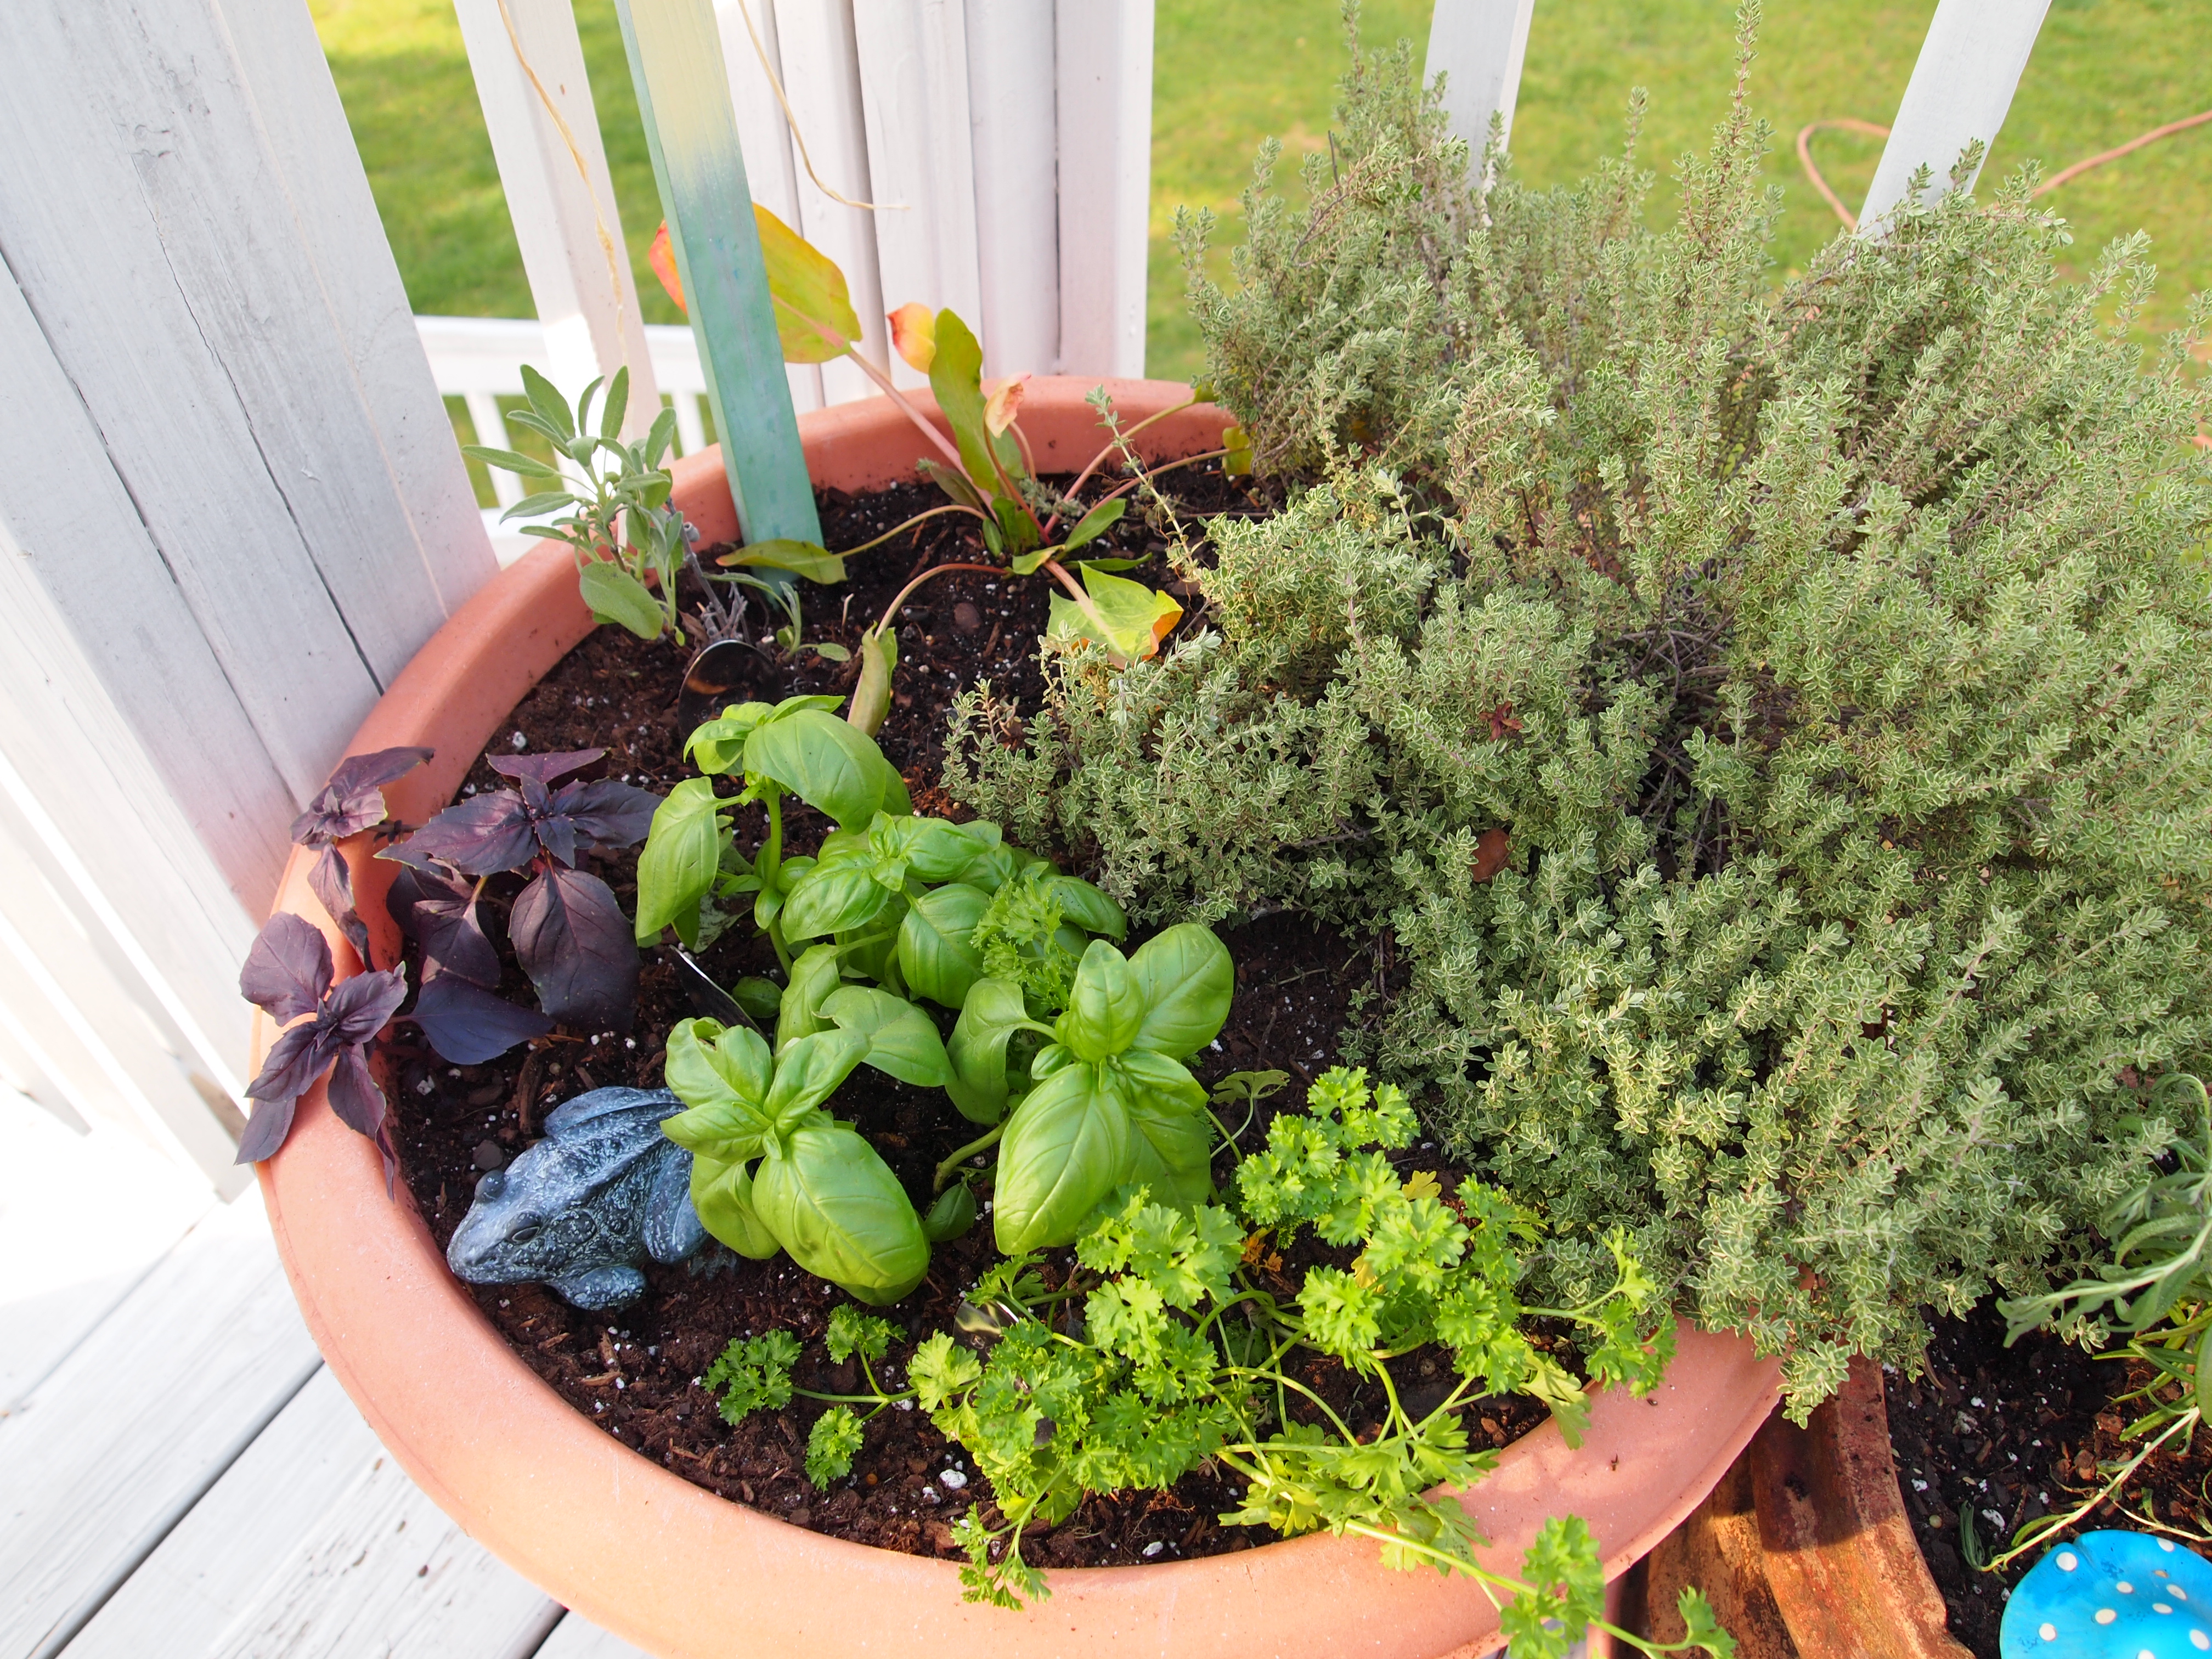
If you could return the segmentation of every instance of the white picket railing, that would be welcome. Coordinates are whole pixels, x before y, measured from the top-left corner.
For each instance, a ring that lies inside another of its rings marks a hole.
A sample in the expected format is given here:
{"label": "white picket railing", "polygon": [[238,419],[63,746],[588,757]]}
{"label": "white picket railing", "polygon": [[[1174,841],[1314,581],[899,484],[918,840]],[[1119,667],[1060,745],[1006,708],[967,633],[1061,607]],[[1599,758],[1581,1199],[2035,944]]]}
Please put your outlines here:
{"label": "white picket railing", "polygon": [[[455,0],[538,317],[490,322],[413,318],[309,16],[295,0],[112,0],[99,7],[19,7],[9,15],[10,95],[0,100],[0,447],[12,460],[0,473],[0,1079],[73,1118],[136,1135],[230,1189],[247,1019],[235,977],[287,851],[286,829],[392,676],[497,566],[440,395],[464,398],[481,435],[495,440],[526,360],[568,389],[629,362],[636,426],[672,395],[686,449],[703,441],[697,358],[684,331],[643,328],[618,215],[567,0]],[[978,322],[988,371],[1143,372],[1152,0],[749,0],[757,52],[737,0],[720,0],[721,40],[755,197],[841,263],[878,357],[885,304],[950,305]],[[1923,161],[1945,174],[1966,138],[1995,138],[2045,0],[1942,0],[1865,217]],[[1494,112],[1510,124],[1533,0],[1437,0],[1427,67],[1448,73],[1454,129],[1480,145]],[[806,176],[767,83],[763,56],[781,77],[821,176],[875,213],[840,204]],[[801,409],[861,394],[858,372],[840,364],[789,370]]]}

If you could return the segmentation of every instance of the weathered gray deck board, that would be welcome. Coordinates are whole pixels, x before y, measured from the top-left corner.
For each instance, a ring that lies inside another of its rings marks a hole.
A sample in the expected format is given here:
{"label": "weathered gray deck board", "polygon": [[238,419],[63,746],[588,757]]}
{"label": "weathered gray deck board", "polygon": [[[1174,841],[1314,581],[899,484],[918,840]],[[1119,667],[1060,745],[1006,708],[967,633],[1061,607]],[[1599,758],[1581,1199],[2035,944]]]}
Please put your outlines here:
{"label": "weathered gray deck board", "polygon": [[650,1659],[647,1654],[572,1612],[565,1616],[538,1650],[534,1659]]}
{"label": "weathered gray deck board", "polygon": [[204,1219],[0,1424],[0,1659],[57,1652],[305,1383],[319,1364],[279,1267],[258,1198],[252,1194]]}
{"label": "weathered gray deck board", "polygon": [[425,1659],[527,1659],[560,1613],[558,1607],[470,1540],[419,1492],[384,1449],[326,1370],[310,1381],[65,1650],[65,1659],[136,1659],[155,1651],[167,1659],[214,1659],[220,1655],[252,1655],[256,1659],[307,1659],[307,1656],[420,1655]]}
{"label": "weathered gray deck board", "polygon": [[103,1123],[82,1132],[33,1100],[0,1085],[0,1419],[3,1419],[122,1302],[215,1202],[206,1188],[143,1144]]}

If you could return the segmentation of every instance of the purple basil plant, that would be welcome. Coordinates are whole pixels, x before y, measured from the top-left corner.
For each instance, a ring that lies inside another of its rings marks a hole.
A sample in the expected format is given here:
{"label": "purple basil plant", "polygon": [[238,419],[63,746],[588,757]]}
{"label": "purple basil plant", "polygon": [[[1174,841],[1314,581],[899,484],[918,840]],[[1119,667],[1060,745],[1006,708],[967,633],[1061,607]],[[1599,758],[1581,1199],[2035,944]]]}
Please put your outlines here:
{"label": "purple basil plant", "polygon": [[368,1065],[371,1045],[396,1013],[408,990],[404,967],[364,972],[333,988],[332,953],[322,931],[295,914],[278,913],[263,927],[240,972],[240,993],[287,1028],[278,1036],[246,1094],[256,1103],[237,1154],[239,1163],[259,1162],[281,1147],[292,1124],[299,1097],[329,1071],[329,1103],[341,1121],[376,1144],[384,1158],[388,1184],[397,1170],[388,1126],[388,1103]]}
{"label": "purple basil plant", "polygon": [[639,963],[633,926],[606,883],[574,866],[583,852],[631,847],[644,840],[660,797],[625,782],[573,776],[599,763],[606,751],[594,749],[542,756],[488,755],[488,763],[518,786],[478,795],[439,812],[409,840],[378,855],[404,866],[386,902],[396,921],[423,947],[425,981],[414,1016],[438,1052],[456,1064],[485,1058],[550,1027],[491,994],[498,981],[497,957],[483,928],[480,908],[486,878],[499,872],[529,872],[532,878],[513,902],[507,927],[517,958],[536,989],[545,1020],[627,1032],[633,1022]]}
{"label": "purple basil plant", "polygon": [[337,849],[337,843],[366,830],[386,828],[396,834],[399,827],[391,821],[381,788],[433,757],[434,750],[422,747],[398,747],[344,758],[320,792],[291,825],[291,838],[295,845],[320,849],[320,855],[309,872],[310,887],[367,963],[368,957],[368,931],[357,911],[348,865]]}

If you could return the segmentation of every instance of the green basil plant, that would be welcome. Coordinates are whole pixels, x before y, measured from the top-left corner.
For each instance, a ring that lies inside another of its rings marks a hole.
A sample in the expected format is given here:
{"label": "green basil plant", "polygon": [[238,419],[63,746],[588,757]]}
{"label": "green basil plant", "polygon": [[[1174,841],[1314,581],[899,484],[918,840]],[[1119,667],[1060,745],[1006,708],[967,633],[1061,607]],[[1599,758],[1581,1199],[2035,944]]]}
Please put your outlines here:
{"label": "green basil plant", "polygon": [[[895,1303],[918,1285],[929,1263],[929,1243],[899,1180],[858,1131],[821,1109],[856,1066],[865,1062],[910,1082],[937,1083],[950,1073],[941,1041],[922,1012],[884,992],[848,986],[821,996],[818,974],[800,997],[798,976],[785,996],[793,1021],[780,1019],[775,1048],[757,1032],[703,1018],[682,1022],[671,1031],[665,1079],[688,1109],[665,1121],[665,1133],[692,1152],[691,1200],[708,1232],[741,1255],[764,1260],[783,1249],[804,1269],[873,1304]],[[794,1035],[786,1024],[815,1027]]]}
{"label": "green basil plant", "polygon": [[[691,732],[685,750],[705,775],[676,785],[656,811],[638,869],[637,939],[650,943],[672,927],[687,946],[697,947],[709,902],[753,894],[755,921],[769,934],[787,969],[790,959],[778,918],[788,886],[813,860],[782,858],[781,801],[793,794],[848,829],[867,826],[879,811],[904,816],[912,811],[903,781],[869,737],[827,712],[840,706],[836,697],[794,696],[773,706],[755,702],[732,707]],[[733,847],[726,815],[733,807],[756,802],[765,806],[769,836],[750,861]],[[716,798],[713,778],[741,774],[745,787],[732,799]]]}
{"label": "green basil plant", "polygon": [[[1021,986],[1009,980],[980,979],[966,998],[947,1053],[952,1071],[947,1091],[963,1114],[980,1122],[1002,1120],[994,1219],[997,1247],[1010,1255],[1070,1243],[1116,1188],[1139,1182],[1162,1200],[1186,1209],[1210,1197],[1212,1129],[1206,1091],[1180,1062],[1212,1040],[1226,1019],[1234,991],[1234,969],[1227,950],[1208,928],[1187,923],[1166,929],[1127,957],[1103,939],[1090,943],[1075,971],[1066,1009],[1051,1025],[1030,1018]],[[1048,1039],[1027,1066],[1032,1087],[1015,1099],[1018,1068],[1009,1064],[1009,1045],[1023,1031]]]}

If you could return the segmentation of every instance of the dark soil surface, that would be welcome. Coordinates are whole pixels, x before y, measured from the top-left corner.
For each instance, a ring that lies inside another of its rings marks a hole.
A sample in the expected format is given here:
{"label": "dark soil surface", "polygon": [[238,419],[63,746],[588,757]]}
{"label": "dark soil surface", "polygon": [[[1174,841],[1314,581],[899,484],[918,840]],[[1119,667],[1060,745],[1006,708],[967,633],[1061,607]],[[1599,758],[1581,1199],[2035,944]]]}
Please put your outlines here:
{"label": "dark soil surface", "polygon": [[1916,1382],[1893,1371],[1886,1377],[1886,1396],[1900,1492],[1930,1570],[1946,1601],[1951,1632],[1982,1659],[1997,1659],[1999,1626],[2009,1587],[2063,1536],[2105,1528],[2146,1529],[2141,1511],[2147,1498],[2157,1520],[2187,1532],[2204,1532],[2212,1516],[2203,1483],[2212,1470],[2212,1450],[2199,1434],[2195,1451],[2158,1453],[2137,1472],[2120,1497],[2130,1516],[2106,1503],[2004,1569],[1988,1573],[1968,1568],[1960,1548],[1961,1507],[1968,1507],[1984,1558],[2002,1553],[2017,1527],[2046,1514],[2069,1511],[2102,1487],[2096,1465],[2124,1461],[2141,1447],[2121,1435],[2141,1408],[2113,1407],[2112,1399],[2149,1381],[2148,1370],[2126,1362],[2096,1358],[2046,1333],[2030,1333],[2008,1350],[2002,1346],[2005,1322],[1985,1304],[1965,1320],[1935,1320],[1925,1371]]}
{"label": "dark soil surface", "polygon": [[[728,1426],[698,1380],[732,1339],[783,1328],[805,1345],[794,1381],[828,1394],[853,1393],[857,1374],[830,1364],[818,1339],[842,1293],[781,1258],[756,1263],[710,1246],[711,1265],[650,1268],[645,1297],[612,1316],[580,1313],[538,1285],[478,1289],[477,1304],[532,1369],[607,1432],[706,1489],[814,1530],[911,1553],[956,1555],[950,1524],[973,1504],[996,1522],[988,1486],[918,1410],[886,1409],[870,1421],[850,1478],[817,1492],[802,1474],[806,1434],[821,1406],[800,1397],[782,1413]],[[693,1012],[670,965],[647,952],[635,1025],[629,1032],[562,1032],[487,1065],[455,1068],[402,1042],[390,1045],[404,1177],[441,1246],[466,1212],[476,1181],[532,1145],[549,1109],[588,1088],[617,1084],[659,1087],[667,1030]],[[962,572],[926,585],[905,611],[894,707],[879,739],[924,811],[955,810],[936,787],[945,720],[953,696],[983,677],[1031,707],[1042,692],[1033,643],[1047,616],[1044,581]],[[1351,992],[1376,971],[1372,946],[1279,915],[1222,933],[1238,969],[1237,996],[1220,1039],[1191,1062],[1200,1080],[1273,1066],[1308,1083],[1333,1063]],[[607,773],[661,792],[687,775],[672,712],[687,654],[603,627],[572,652],[514,712],[500,738],[519,753],[607,747]],[[1265,1529],[1220,1528],[1214,1516],[1234,1504],[1229,1485],[1202,1468],[1170,1491],[1094,1498],[1047,1537],[1032,1531],[1024,1555],[1040,1566],[1103,1565],[1218,1553],[1270,1540]],[[936,1164],[975,1133],[942,1097],[861,1070],[828,1105],[858,1127],[925,1208]],[[845,587],[805,587],[806,637],[850,644],[912,574],[933,562],[981,557],[981,550],[938,521],[859,561]],[[890,1314],[911,1342],[953,1324],[963,1291],[995,1260],[987,1217],[964,1238],[937,1246],[927,1279]],[[854,546],[939,500],[915,489],[822,501],[829,546]],[[1305,1379],[1355,1426],[1380,1417],[1380,1393],[1329,1362],[1308,1367]],[[1474,1437],[1502,1447],[1543,1420],[1542,1407],[1516,1399],[1480,1401],[1467,1413]],[[702,959],[721,983],[775,969],[767,942],[735,926]],[[1182,473],[1179,506],[1196,514],[1260,510],[1237,482]],[[784,692],[848,690],[855,670],[799,652]],[[1393,1364],[1395,1383],[1414,1401],[1449,1378],[1445,1358],[1423,1352]],[[532,998],[502,939],[501,905],[520,884],[493,890],[491,930],[507,965],[504,994],[528,1006]],[[1125,557],[1162,550],[1159,538],[1134,510],[1108,541]],[[787,851],[808,851],[826,826],[801,805],[786,803]],[[635,903],[634,851],[593,858],[627,909]],[[1259,1264],[1278,1293],[1292,1290],[1297,1259]],[[750,850],[765,830],[757,808],[737,818],[739,842]],[[1431,1147],[1406,1152],[1404,1167],[1447,1170]],[[480,761],[465,790],[504,786]],[[1257,1146],[1271,1113],[1264,1105],[1241,1144]],[[1060,1251],[1047,1267],[1056,1285],[1073,1260]],[[1163,585],[1170,574],[1158,565],[1133,574]],[[889,1364],[896,1377],[908,1349],[895,1346]]]}

